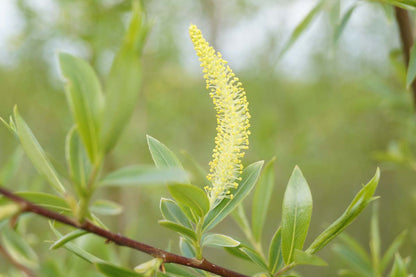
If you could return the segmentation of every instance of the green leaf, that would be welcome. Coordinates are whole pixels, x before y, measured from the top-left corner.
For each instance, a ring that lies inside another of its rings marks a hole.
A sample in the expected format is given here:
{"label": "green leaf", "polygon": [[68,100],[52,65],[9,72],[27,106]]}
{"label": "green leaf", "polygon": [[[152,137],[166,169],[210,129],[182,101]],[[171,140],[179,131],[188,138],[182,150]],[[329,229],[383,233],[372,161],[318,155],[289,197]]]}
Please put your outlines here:
{"label": "green leaf", "polygon": [[245,168],[241,176],[242,179],[237,189],[231,193],[234,195],[233,199],[224,198],[217,206],[209,211],[204,220],[203,226],[203,230],[206,231],[212,228],[220,222],[237,207],[250,192],[253,188],[257,182],[264,161],[259,161],[252,164]]}
{"label": "green leaf", "polygon": [[153,273],[159,271],[159,267],[160,267],[163,261],[163,260],[159,258],[155,258],[151,260],[146,262],[139,265],[134,268],[135,272],[140,273],[145,273],[146,276],[148,276]]}
{"label": "green leaf", "polygon": [[182,225],[190,229],[192,229],[192,227],[191,223],[188,219],[184,213],[177,204],[177,203],[170,199],[162,198],[161,197],[160,205],[160,209],[163,216],[166,220],[174,222]]}
{"label": "green leaf", "polygon": [[407,71],[406,80],[407,87],[409,88],[413,82],[416,76],[416,43],[414,43],[411,50],[410,55],[410,57]]}
{"label": "green leaf", "polygon": [[79,134],[83,142],[89,157],[93,164],[97,163],[101,158],[100,135],[101,119],[104,102],[101,86],[98,78],[92,67],[88,63],[81,59],[65,53],[59,53],[59,59],[60,67],[64,78],[67,80],[66,89],[67,98],[74,120],[77,125]]}
{"label": "green leaf", "polygon": [[283,200],[282,215],[282,235],[282,242],[281,244],[283,257],[286,264],[290,264],[294,258],[294,253],[295,249],[302,250],[303,245],[307,234],[311,218],[312,210],[312,196],[308,185],[300,169],[296,166],[289,180]]}
{"label": "green leaf", "polygon": [[179,243],[179,247],[182,255],[188,258],[195,258],[196,256],[196,252],[194,247],[186,238],[182,237],[180,237]]}
{"label": "green leaf", "polygon": [[39,143],[26,123],[23,119],[18,112],[17,107],[15,107],[14,112],[14,117],[16,125],[16,131],[22,146],[26,154],[32,162],[35,167],[39,173],[45,177],[55,190],[56,189],[59,193],[63,194],[65,193],[65,189],[60,181],[56,172]]}
{"label": "green leaf", "polygon": [[194,231],[186,227],[174,222],[166,220],[159,220],[158,223],[163,226],[179,233],[189,238],[194,241],[196,241],[196,235]]}
{"label": "green leaf", "polygon": [[259,182],[255,190],[252,207],[252,230],[254,238],[257,242],[261,242],[261,236],[269,205],[273,189],[274,183],[274,164],[275,158],[273,158],[265,167]]}
{"label": "green leaf", "polygon": [[20,164],[23,154],[23,150],[19,147],[18,147],[6,162],[6,163],[0,170],[0,183],[3,184],[8,184],[15,175]]}
{"label": "green leaf", "polygon": [[244,252],[239,248],[241,247],[225,247],[224,250],[230,254],[236,257],[246,260],[251,261],[251,258]]}
{"label": "green leaf", "polygon": [[111,173],[106,176],[101,180],[101,184],[107,186],[129,186],[152,185],[164,185],[167,183],[180,183],[187,182],[188,179],[187,174],[182,168],[177,167],[161,168],[157,168],[153,166],[145,165],[136,165],[122,168]]}
{"label": "green leaf", "polygon": [[238,248],[251,259],[250,260],[264,269],[269,270],[269,269],[264,260],[264,259],[259,253],[247,246],[242,246]]}
{"label": "green leaf", "polygon": [[21,208],[18,204],[14,203],[6,203],[8,204],[4,204],[0,205],[0,221],[1,221],[10,217],[11,217],[17,213]]}
{"label": "green leaf", "polygon": [[106,95],[106,99],[103,117],[103,126],[102,130],[103,146],[107,153],[113,148],[130,118],[134,110],[140,90],[142,78],[141,53],[149,30],[149,26],[145,21],[145,17],[139,5],[134,5],[132,17],[126,34],[120,49],[117,53],[112,64],[105,88]]}
{"label": "green leaf", "polygon": [[374,270],[375,269],[380,276],[381,272],[379,272],[380,267],[381,251],[381,247],[380,234],[378,220],[378,207],[377,202],[373,207],[373,211],[371,220],[370,233],[370,248],[372,260],[372,265]]}
{"label": "green leaf", "polygon": [[175,264],[164,264],[164,266],[167,272],[170,273],[174,274],[175,277],[195,277],[195,274],[192,274],[187,271],[181,267]]}
{"label": "green leaf", "polygon": [[88,233],[89,232],[79,229],[77,229],[63,236],[52,244],[49,248],[51,250],[57,249],[61,247],[67,243],[75,239]]}
{"label": "green leaf", "polygon": [[341,245],[337,244],[333,246],[333,250],[338,256],[342,258],[345,263],[349,265],[353,271],[357,272],[358,275],[367,276],[373,276],[373,271],[370,260],[368,256],[365,252],[363,254],[360,248],[361,248],[358,243],[354,243],[360,247],[352,246],[350,242],[349,245]]}
{"label": "green leaf", "polygon": [[269,271],[273,274],[277,273],[280,268],[284,265],[283,258],[281,250],[281,228],[278,228],[278,229],[275,233],[271,241],[269,249]]}
{"label": "green leaf", "polygon": [[295,249],[294,260],[295,263],[299,265],[307,265],[322,266],[326,266],[327,264],[324,260],[317,256],[308,254],[298,249]]}
{"label": "green leaf", "polygon": [[204,237],[202,243],[203,246],[212,247],[236,247],[240,245],[240,242],[228,236],[220,234],[209,234],[205,236]]}
{"label": "green leaf", "polygon": [[70,129],[66,137],[65,149],[65,153],[66,159],[68,165],[70,176],[74,183],[77,191],[78,195],[83,195],[85,192],[89,176],[90,175],[91,165],[87,157],[87,155],[79,137],[76,125],[74,127]]}
{"label": "green leaf", "polygon": [[314,240],[312,244],[309,247],[306,252],[310,254],[316,253],[326,245],[346,228],[364,209],[367,205],[375,199],[373,196],[379,182],[380,172],[378,168],[375,175],[359,192],[358,192],[351,203],[343,214]]}
{"label": "green leaf", "polygon": [[147,136],[147,140],[150,152],[153,160],[155,164],[158,168],[168,167],[179,168],[183,168],[182,165],[179,160],[173,152],[163,144],[159,141],[152,137],[148,135]]}
{"label": "green leaf", "polygon": [[4,228],[1,233],[3,245],[6,251],[13,259],[21,264],[30,268],[37,268],[39,263],[38,258],[36,254],[33,250],[19,234],[9,228]]}
{"label": "green leaf", "polygon": [[408,277],[408,274],[406,269],[406,265],[399,253],[396,253],[394,262],[391,273],[390,273],[389,277]]}
{"label": "green leaf", "polygon": [[9,131],[10,132],[17,138],[18,138],[18,137],[15,124],[14,123],[12,116],[10,116],[9,121],[9,123],[5,122],[7,121],[5,120],[1,117],[0,116],[0,121]]}
{"label": "green leaf", "polygon": [[388,248],[385,253],[381,261],[380,266],[380,272],[384,272],[394,256],[394,255],[398,250],[403,243],[407,234],[407,231],[405,230],[397,236]]}
{"label": "green leaf", "polygon": [[122,213],[123,209],[121,205],[112,201],[106,200],[96,200],[90,208],[92,212],[103,215],[117,215]]}
{"label": "green leaf", "polygon": [[181,207],[187,207],[193,211],[197,216],[202,217],[208,212],[209,208],[209,200],[205,192],[201,189],[195,186],[186,184],[176,184],[174,185],[169,185],[168,188],[170,193],[179,205]]}
{"label": "green leaf", "polygon": [[96,262],[98,263],[94,263],[94,264],[98,270],[106,276],[111,277],[121,277],[119,276],[128,277],[138,277],[145,276],[145,275],[138,273],[135,272],[125,268],[106,262]]}
{"label": "green leaf", "polygon": [[29,201],[40,206],[60,212],[71,212],[71,209],[63,198],[58,197],[54,195],[40,192],[17,192],[16,194]]}
{"label": "green leaf", "polygon": [[350,19],[352,14],[356,7],[356,5],[352,5],[343,16],[341,20],[337,26],[335,27],[334,36],[334,40],[335,44],[339,39],[347,24]]}
{"label": "green leaf", "polygon": [[320,0],[318,3],[296,27],[289,39],[284,45],[280,53],[279,58],[281,58],[290,48],[297,40],[313,21],[319,13],[325,1]]}

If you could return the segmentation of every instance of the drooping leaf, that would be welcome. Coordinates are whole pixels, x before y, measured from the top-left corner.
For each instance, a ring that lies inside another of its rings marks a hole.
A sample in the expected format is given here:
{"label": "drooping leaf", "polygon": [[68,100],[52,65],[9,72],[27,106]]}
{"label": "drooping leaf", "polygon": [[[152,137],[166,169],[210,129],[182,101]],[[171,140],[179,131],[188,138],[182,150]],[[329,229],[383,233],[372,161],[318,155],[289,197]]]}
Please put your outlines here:
{"label": "drooping leaf", "polygon": [[289,180],[283,200],[281,231],[282,240],[281,245],[283,257],[286,265],[292,262],[294,258],[295,249],[303,250],[302,249],[308,230],[312,212],[312,196],[308,185],[300,169],[296,166]]}
{"label": "drooping leaf", "polygon": [[273,158],[265,167],[261,177],[257,186],[255,190],[252,207],[252,230],[254,238],[257,242],[261,242],[261,236],[269,205],[273,189],[274,183],[274,162],[275,158]]}
{"label": "drooping leaf", "polygon": [[404,231],[398,235],[391,244],[386,251],[381,261],[380,266],[380,272],[384,272],[387,268],[387,266],[391,263],[392,259],[399,248],[403,243],[407,234],[407,231]]}
{"label": "drooping leaf", "polygon": [[206,194],[203,190],[198,187],[192,185],[184,184],[176,184],[174,185],[169,185],[168,188],[170,193],[179,205],[181,207],[186,207],[192,210],[194,214],[202,218],[209,210],[209,200]]}
{"label": "drooping leaf", "polygon": [[134,4],[131,21],[121,46],[114,59],[105,87],[105,95],[106,99],[103,116],[103,126],[102,130],[103,146],[107,153],[113,148],[130,118],[136,104],[141,85],[142,66],[141,65],[141,55],[147,35],[149,31],[150,27],[146,21],[144,13],[138,4]]}
{"label": "drooping leaf", "polygon": [[241,176],[242,179],[237,189],[232,192],[234,196],[233,199],[224,198],[217,206],[209,211],[204,220],[203,229],[206,231],[212,228],[220,222],[237,207],[250,192],[253,188],[257,182],[264,161],[259,161],[252,164],[245,168]]}
{"label": "drooping leaf", "polygon": [[375,176],[358,192],[351,203],[343,214],[314,240],[312,244],[309,247],[306,252],[310,254],[316,253],[326,245],[346,228],[364,209],[369,203],[375,199],[373,196],[378,184],[380,173],[379,169],[377,169]]}
{"label": "drooping leaf", "polygon": [[146,275],[141,274],[119,266],[106,262],[96,262],[98,263],[94,263],[94,264],[98,270],[106,276],[111,277],[121,277],[119,276],[128,277],[145,277]]}
{"label": "drooping leaf", "polygon": [[192,240],[196,240],[196,235],[194,231],[184,226],[174,222],[166,220],[159,220],[158,223],[163,226],[179,233],[191,239]]}
{"label": "drooping leaf", "polygon": [[169,183],[180,183],[187,182],[188,179],[187,174],[182,168],[176,167],[170,167],[168,168],[164,167],[158,168],[153,166],[145,165],[135,165],[122,168],[111,173],[106,176],[101,180],[101,184],[105,186],[130,186],[153,185],[165,185]]}
{"label": "drooping leaf", "polygon": [[24,120],[20,115],[16,107],[15,106],[14,112],[14,116],[16,127],[16,131],[24,151],[40,174],[45,177],[52,187],[60,193],[63,194],[65,193],[65,189],[57,175],[56,171],[53,167],[39,143],[28,126]]}
{"label": "drooping leaf", "polygon": [[298,249],[295,249],[294,260],[295,263],[299,265],[307,265],[322,266],[326,266],[327,264],[324,260],[317,256],[308,254]]}
{"label": "drooping leaf", "polygon": [[57,249],[61,247],[67,243],[75,239],[88,233],[87,231],[79,229],[77,229],[63,236],[53,243],[49,248],[51,250]]}
{"label": "drooping leaf", "polygon": [[205,236],[204,237],[202,243],[203,246],[210,247],[236,247],[240,245],[240,242],[228,236],[221,234],[209,234]]}
{"label": "drooping leaf", "polygon": [[101,118],[103,110],[104,100],[100,83],[93,68],[85,61],[77,57],[64,53],[59,53],[59,60],[60,66],[63,76],[67,80],[66,89],[67,100],[71,110],[73,118],[77,126],[79,134],[84,144],[85,148],[92,163],[95,164],[101,157],[101,140],[100,136]]}
{"label": "drooping leaf", "polygon": [[164,198],[161,198],[160,205],[160,209],[163,216],[166,220],[178,223],[190,229],[192,229],[192,227],[191,223],[184,213],[176,203],[172,200]]}
{"label": "drooping leaf", "polygon": [[249,257],[251,261],[263,268],[263,269],[268,270],[268,267],[263,257],[256,251],[245,245],[238,248]]}
{"label": "drooping leaf", "polygon": [[121,213],[122,213],[123,209],[121,205],[112,201],[108,200],[96,200],[92,205],[90,208],[91,211],[97,214],[106,215],[117,215]]}
{"label": "drooping leaf", "polygon": [[271,241],[269,249],[269,271],[273,274],[277,273],[278,271],[284,264],[283,258],[281,250],[281,228],[278,228],[278,229],[275,233]]}
{"label": "drooping leaf", "polygon": [[35,252],[23,238],[13,230],[9,228],[3,228],[1,234],[2,239],[2,243],[6,251],[13,259],[21,264],[30,268],[38,268],[38,258]]}

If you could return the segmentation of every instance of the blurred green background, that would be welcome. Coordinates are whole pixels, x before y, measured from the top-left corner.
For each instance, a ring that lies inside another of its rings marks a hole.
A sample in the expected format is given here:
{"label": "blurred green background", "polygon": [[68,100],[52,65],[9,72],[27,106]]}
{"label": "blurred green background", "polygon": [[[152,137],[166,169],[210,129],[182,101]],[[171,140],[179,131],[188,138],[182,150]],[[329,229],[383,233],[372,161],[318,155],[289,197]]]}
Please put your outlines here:
{"label": "blurred green background", "polygon": [[[188,153],[207,169],[215,138],[215,114],[187,31],[190,23],[197,24],[207,39],[221,52],[245,87],[252,116],[250,147],[244,164],[276,156],[276,184],[273,194],[272,206],[267,218],[265,236],[268,240],[280,223],[281,201],[285,187],[294,166],[298,163],[309,183],[314,200],[312,222],[306,245],[341,214],[359,188],[373,176],[378,165],[381,169],[381,182],[376,194],[380,196],[380,224],[384,248],[402,229],[410,230],[406,243],[401,252],[402,256],[416,256],[416,173],[406,162],[416,150],[416,117],[410,94],[405,87],[405,69],[399,53],[400,43],[396,24],[389,8],[374,2],[359,2],[338,41],[333,40],[338,18],[334,8],[323,11],[293,46],[279,59],[279,53],[295,27],[316,3],[312,1],[233,0],[163,1],[145,0],[144,6],[154,25],[145,50],[143,88],[133,116],[117,147],[113,151],[106,165],[108,170],[131,164],[152,164],[146,143],[146,133],[157,138],[177,153]],[[56,54],[60,51],[70,52],[88,60],[104,79],[123,35],[131,6],[130,1],[114,0],[54,0],[47,1],[3,0],[0,5],[0,117],[7,118],[16,104],[44,148],[59,162],[64,164],[64,141],[66,132],[72,124],[57,66]],[[123,215],[103,219],[113,230],[165,249],[171,240],[172,249],[177,249],[177,234],[158,226],[160,196],[168,196],[166,188],[103,189],[100,194],[121,203],[125,208]],[[46,241],[54,237],[43,219],[27,217],[28,238],[36,247],[46,265],[50,258],[66,260],[66,276],[79,276],[79,270],[90,270],[91,266],[60,250],[50,253]],[[100,239],[94,244],[86,238],[80,239],[101,254],[132,267],[145,260],[147,256],[103,244]],[[24,160],[16,177],[7,186],[13,190],[48,190],[28,161]],[[306,276],[334,276],[342,265],[328,247],[320,254],[331,265],[323,268],[302,267],[298,270]],[[364,245],[368,245],[369,220],[371,209],[367,210],[346,230]],[[257,268],[242,268],[239,262],[221,250],[207,251],[207,257],[233,269],[253,273]],[[0,165],[4,164],[18,143],[3,126],[0,130]],[[231,219],[217,227],[219,231],[243,239],[243,235]],[[344,13],[355,1],[340,1],[340,14]],[[6,272],[8,266],[0,258],[0,272]],[[106,253],[108,248],[117,250],[113,253]],[[410,272],[414,272],[416,267],[413,262]]]}

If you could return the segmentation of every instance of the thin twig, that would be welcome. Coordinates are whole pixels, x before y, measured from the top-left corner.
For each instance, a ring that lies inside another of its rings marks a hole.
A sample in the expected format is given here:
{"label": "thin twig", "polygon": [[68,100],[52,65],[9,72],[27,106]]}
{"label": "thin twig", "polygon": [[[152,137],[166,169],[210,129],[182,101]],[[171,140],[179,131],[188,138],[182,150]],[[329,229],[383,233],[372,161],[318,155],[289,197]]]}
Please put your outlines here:
{"label": "thin twig", "polygon": [[[395,6],[395,14],[397,23],[399,28],[401,41],[402,49],[404,56],[404,61],[407,68],[410,60],[410,52],[414,41],[413,37],[412,28],[410,21],[409,14],[407,10]],[[412,90],[413,102],[415,109],[416,107],[416,81],[413,81],[411,85]]]}
{"label": "thin twig", "polygon": [[2,194],[6,197],[22,206],[23,211],[37,214],[47,218],[52,219],[79,229],[82,229],[90,233],[92,233],[107,239],[107,241],[111,241],[120,246],[128,247],[148,254],[156,258],[162,259],[164,263],[174,263],[207,271],[225,277],[250,277],[247,275],[241,274],[219,266],[210,262],[204,258],[200,260],[188,258],[165,251],[118,234],[116,234],[101,228],[88,221],[80,223],[68,217],[49,210],[32,203],[1,187],[0,188],[0,194]]}
{"label": "thin twig", "polygon": [[17,269],[24,273],[28,277],[36,277],[36,275],[28,268],[14,259],[6,250],[1,244],[0,246],[0,254],[1,254]]}

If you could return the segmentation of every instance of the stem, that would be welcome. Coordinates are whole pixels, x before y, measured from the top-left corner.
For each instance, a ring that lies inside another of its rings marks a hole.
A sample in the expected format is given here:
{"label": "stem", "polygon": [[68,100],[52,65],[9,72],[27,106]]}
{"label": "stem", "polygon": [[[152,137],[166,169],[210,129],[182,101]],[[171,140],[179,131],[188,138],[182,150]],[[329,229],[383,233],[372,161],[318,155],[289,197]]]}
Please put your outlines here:
{"label": "stem", "polygon": [[185,257],[168,252],[146,244],[142,243],[121,235],[108,231],[97,226],[87,220],[81,223],[61,214],[49,210],[32,203],[1,187],[0,188],[0,193],[12,201],[21,205],[23,211],[37,214],[49,219],[55,220],[70,226],[87,231],[87,232],[95,234],[115,243],[116,245],[128,247],[148,254],[156,258],[162,259],[164,263],[173,263],[203,270],[225,277],[250,277],[247,275],[241,274],[219,266],[210,262],[204,258],[200,260]]}
{"label": "stem", "polygon": [[36,277],[36,275],[28,268],[14,259],[4,248],[1,244],[0,247],[0,254],[2,254],[5,258],[7,260],[16,268],[22,272],[24,272],[27,277]]}
{"label": "stem", "polygon": [[[408,67],[410,59],[410,54],[411,48],[414,42],[412,32],[412,28],[409,17],[408,11],[398,7],[395,7],[395,14],[397,23],[399,28],[400,36],[404,58],[405,65]],[[416,81],[413,81],[411,85],[412,92],[413,104],[416,109]]]}
{"label": "stem", "polygon": [[196,226],[196,235],[197,239],[195,247],[196,253],[196,257],[198,260],[202,260],[203,258],[201,241],[202,237],[202,233],[203,217],[202,219],[201,217]]}
{"label": "stem", "polygon": [[296,263],[293,262],[288,265],[284,267],[275,274],[274,276],[279,276],[284,273],[296,266]]}

